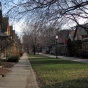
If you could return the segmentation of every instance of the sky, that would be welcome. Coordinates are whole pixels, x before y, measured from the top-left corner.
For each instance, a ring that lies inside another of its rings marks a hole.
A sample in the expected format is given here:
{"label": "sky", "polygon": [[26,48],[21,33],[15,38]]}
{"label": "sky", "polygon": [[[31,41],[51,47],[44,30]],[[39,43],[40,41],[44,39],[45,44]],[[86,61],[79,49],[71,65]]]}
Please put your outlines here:
{"label": "sky", "polygon": [[[77,24],[73,22],[72,23],[70,22],[67,24],[63,25],[63,28],[61,29],[67,29],[71,27],[73,27]],[[88,20],[86,19],[81,19],[83,18],[79,19],[78,23],[79,21],[79,24],[85,24]]]}
{"label": "sky", "polygon": [[22,20],[18,22],[14,22],[13,25],[13,30],[15,30],[18,36],[22,36],[22,32],[23,28],[22,30],[23,22]]}
{"label": "sky", "polygon": [[[15,30],[15,31],[18,36],[22,36],[22,29],[21,29],[23,21],[21,21],[23,20],[19,21],[15,22],[17,21],[12,21],[11,17],[10,19],[9,17],[9,23],[12,27],[13,25],[13,30]],[[3,8],[5,8],[3,4],[3,0],[0,0],[2,7],[2,15],[4,13],[6,9]],[[13,1],[18,1],[16,0],[15,0]],[[4,15],[3,16],[4,18]],[[5,17],[6,17],[6,16],[5,15]]]}
{"label": "sky", "polygon": [[[23,20],[16,22],[13,23],[13,28],[16,32],[18,34],[18,36],[22,36],[22,23],[23,23]],[[67,28],[67,27],[70,27],[70,25],[72,25],[75,26],[75,24],[73,25],[73,23],[70,23],[63,26],[63,28]],[[82,24],[86,22],[84,19],[81,19],[79,21],[80,24]],[[0,2],[3,2],[4,0],[0,0]],[[13,0],[15,2],[19,0]],[[4,8],[4,6],[2,5],[2,8]],[[69,24],[71,24],[69,25]],[[10,1],[10,0],[9,0]],[[11,20],[11,19],[10,19]],[[12,23],[11,23],[12,24]]]}

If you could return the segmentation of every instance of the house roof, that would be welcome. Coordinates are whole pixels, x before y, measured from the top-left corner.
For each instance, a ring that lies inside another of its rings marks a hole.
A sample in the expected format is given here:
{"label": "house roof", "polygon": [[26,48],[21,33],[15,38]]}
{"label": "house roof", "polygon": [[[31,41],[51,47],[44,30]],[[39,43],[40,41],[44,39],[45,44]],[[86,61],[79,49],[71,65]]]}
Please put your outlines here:
{"label": "house roof", "polygon": [[83,24],[85,25],[77,26],[77,30],[79,30],[80,34],[83,36],[87,35],[88,29],[88,24]]}
{"label": "house roof", "polygon": [[58,32],[58,36],[63,35],[64,38],[68,38],[69,34],[69,32],[72,30],[61,30]]}
{"label": "house roof", "polygon": [[87,38],[88,36],[88,22],[87,24],[79,25],[77,25],[75,30],[74,37],[75,38],[78,30],[78,32],[79,32],[82,38]]}

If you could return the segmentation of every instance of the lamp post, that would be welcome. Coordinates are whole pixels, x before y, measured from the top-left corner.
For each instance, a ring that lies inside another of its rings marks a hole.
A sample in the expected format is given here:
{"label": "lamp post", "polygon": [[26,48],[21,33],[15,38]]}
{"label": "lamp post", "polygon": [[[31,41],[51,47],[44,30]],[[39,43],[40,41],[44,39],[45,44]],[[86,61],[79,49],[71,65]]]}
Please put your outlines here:
{"label": "lamp post", "polygon": [[58,58],[57,51],[57,45],[58,35],[56,35],[55,39],[56,37],[56,58]]}

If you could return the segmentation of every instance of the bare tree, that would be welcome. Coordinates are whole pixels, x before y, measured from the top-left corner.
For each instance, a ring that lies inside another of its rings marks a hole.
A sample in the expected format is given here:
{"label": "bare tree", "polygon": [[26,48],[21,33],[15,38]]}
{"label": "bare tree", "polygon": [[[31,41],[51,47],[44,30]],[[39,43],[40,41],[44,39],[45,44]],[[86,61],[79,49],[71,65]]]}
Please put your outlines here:
{"label": "bare tree", "polygon": [[[3,5],[3,7],[4,15],[8,15],[10,18],[17,19],[23,19],[21,18],[25,19],[25,22],[27,22],[35,24],[35,26],[33,26],[33,30],[29,30],[30,28],[25,27],[25,29],[28,29],[25,34],[27,35],[26,37],[28,36],[29,39],[29,35],[32,37],[30,37],[31,39],[31,43],[36,45],[37,44],[33,42],[36,40],[37,42],[37,38],[36,36],[40,37],[40,38],[39,38],[42,42],[42,44],[46,43],[47,42],[42,41],[41,37],[42,39],[43,38],[44,39],[45,37],[45,41],[49,38],[46,37],[50,36],[49,32],[52,33],[47,29],[51,29],[52,31],[52,27],[54,29],[60,29],[64,24],[69,22],[70,21],[74,22],[78,25],[80,25],[79,19],[83,19],[87,20],[88,18],[88,0],[3,0],[1,1]],[[61,27],[60,25],[61,23]],[[72,25],[71,23],[70,25]],[[28,33],[30,33],[28,34],[26,34]]]}
{"label": "bare tree", "polygon": [[[30,20],[35,21],[37,20],[47,22],[48,19],[48,21],[52,20],[56,20],[59,19],[63,17],[71,19],[76,18],[78,21],[80,17],[81,18],[87,19],[88,17],[88,1],[86,0],[15,0],[17,1],[13,0],[2,0],[3,6],[4,4],[4,10],[6,13],[6,15],[8,15],[12,18],[23,18],[23,17],[27,20],[25,21],[29,20],[28,21]],[[5,10],[6,7],[7,10]]]}
{"label": "bare tree", "polygon": [[[23,32],[24,36],[23,34],[23,44],[25,48],[25,49],[32,50],[34,51],[34,55],[38,47],[40,47],[51,46],[54,42],[55,44],[55,38],[56,34],[61,27],[62,26],[61,23],[58,23],[58,25],[57,24],[57,22],[55,23],[56,22],[52,23],[52,22],[48,24],[46,24],[42,26],[41,27],[40,23],[36,22],[38,23],[32,23],[34,24],[30,23],[31,24],[27,23],[24,27]],[[53,26],[54,25],[56,27],[55,29]],[[49,24],[53,24],[53,25],[51,25]],[[59,27],[57,26],[60,25],[59,26]]]}
{"label": "bare tree", "polygon": [[23,42],[25,47],[29,50],[30,49],[32,51],[34,51],[34,56],[35,54],[37,45],[39,44],[40,38],[39,40],[40,35],[39,28],[40,28],[38,24],[39,23],[31,24],[27,23],[25,29],[24,31],[23,29],[23,35],[24,33],[23,38]]}

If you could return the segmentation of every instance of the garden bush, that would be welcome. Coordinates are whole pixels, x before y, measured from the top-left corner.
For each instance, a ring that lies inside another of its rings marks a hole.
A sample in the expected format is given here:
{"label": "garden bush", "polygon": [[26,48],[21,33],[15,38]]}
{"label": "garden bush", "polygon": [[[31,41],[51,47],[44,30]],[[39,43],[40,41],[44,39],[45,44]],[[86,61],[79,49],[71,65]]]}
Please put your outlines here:
{"label": "garden bush", "polygon": [[8,58],[7,61],[8,62],[18,62],[20,58],[18,57],[20,56],[12,56]]}
{"label": "garden bush", "polygon": [[23,57],[23,52],[19,52],[21,58],[22,55]]}
{"label": "garden bush", "polygon": [[86,50],[82,50],[81,53],[82,58],[88,58],[88,51]]}

